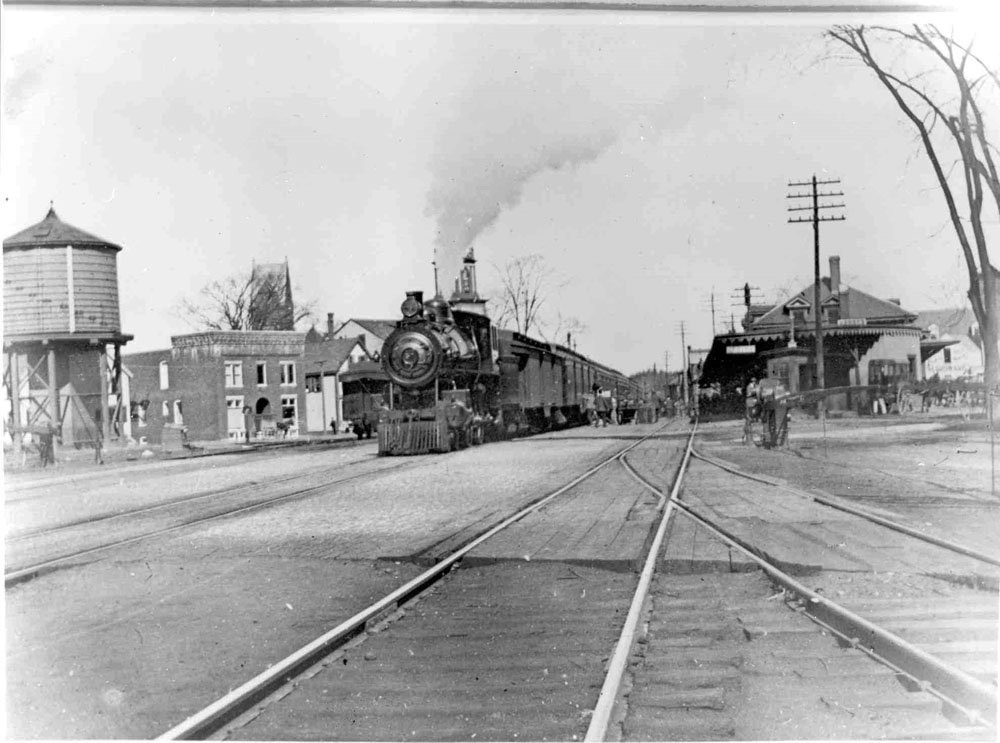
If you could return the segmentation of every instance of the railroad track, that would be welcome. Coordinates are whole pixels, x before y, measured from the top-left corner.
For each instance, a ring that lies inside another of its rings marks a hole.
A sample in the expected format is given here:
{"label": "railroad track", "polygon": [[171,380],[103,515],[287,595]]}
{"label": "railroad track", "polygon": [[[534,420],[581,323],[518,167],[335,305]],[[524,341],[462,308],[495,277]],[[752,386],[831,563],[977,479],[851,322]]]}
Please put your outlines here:
{"label": "railroad track", "polygon": [[[650,594],[642,639],[616,659],[627,687],[621,696],[614,687],[602,693],[608,713],[595,716],[587,740],[601,740],[613,729],[617,738],[667,740],[856,737],[929,737],[942,739],[993,740],[996,734],[996,596],[986,594],[964,604],[928,606],[928,597],[898,598],[889,581],[890,597],[849,597],[840,603],[805,585],[765,558],[769,546],[730,534],[678,496],[677,487],[667,501],[683,518],[671,526],[670,540],[680,541],[680,533],[710,535],[730,553],[739,553],[744,566],[717,573],[659,576]],[[978,664],[969,662],[969,653],[986,655]],[[650,490],[666,497],[661,489],[647,481]],[[800,620],[804,616],[816,624],[812,630]],[[973,555],[994,566],[991,556]],[[936,548],[953,550],[953,545],[934,544]]]}
{"label": "railroad track", "polygon": [[[649,440],[653,435],[635,439],[576,478],[437,557],[435,565],[163,734],[162,739],[217,737],[233,731],[236,738],[333,737],[339,734],[370,739],[451,735],[471,737],[487,726],[500,738],[510,739],[512,729],[529,738],[584,724],[586,710],[579,705],[579,686],[600,684],[601,667],[630,596],[629,582],[616,573],[589,566],[602,564],[599,555],[571,565],[555,556],[546,560],[513,557],[522,544],[515,525],[528,524],[544,555],[554,539],[575,537],[558,533],[557,521],[544,518],[561,509],[593,509],[595,514],[617,506],[607,497],[607,482],[616,482],[619,495],[626,480],[614,464]],[[545,693],[550,701],[529,714],[524,728],[504,716],[480,719],[466,695],[469,690],[488,697],[495,710],[518,708]],[[610,519],[597,519],[591,533],[607,525],[606,541],[640,544],[649,533],[649,520],[624,526],[616,514]],[[324,713],[300,712],[297,705],[312,705],[314,693],[338,704]],[[644,505],[624,498],[631,505],[627,513],[641,513]],[[482,557],[489,544],[494,558]],[[368,694],[359,704],[353,693]],[[642,489],[633,487],[643,501]]]}
{"label": "railroad track", "polygon": [[115,514],[103,514],[50,528],[23,532],[7,538],[5,585],[6,589],[53,571],[69,567],[98,554],[220,520],[270,507],[323,492],[329,488],[383,473],[418,466],[421,460],[390,461],[359,462],[361,471],[345,476],[331,478],[331,474],[343,471],[343,466],[284,477],[269,482],[223,488],[178,498]]}
{"label": "railroad track", "polygon": [[[715,534],[681,500],[690,439],[683,460],[664,466],[653,453],[652,436],[630,442],[577,478],[512,515],[424,551],[433,566],[204,709],[177,709],[176,724],[162,738],[315,739],[553,739],[622,737],[630,739],[893,737],[930,730],[936,738],[982,739],[995,734],[996,690],[983,680],[991,671],[942,662],[949,631],[969,634],[970,612],[956,614],[950,630],[938,611],[922,625],[913,605],[882,600],[849,606],[846,622],[822,593],[804,594],[752,559],[762,548]],[[662,572],[671,565],[665,553],[685,535],[681,526],[721,545],[755,571],[693,576]],[[584,545],[634,543],[640,560],[603,561],[599,550],[582,555]],[[562,514],[594,513],[593,526],[568,535]],[[982,615],[978,638],[996,626],[996,607]],[[780,725],[814,724],[812,728],[754,728],[752,722],[773,719]],[[656,435],[659,450],[669,437]],[[842,717],[854,727],[838,728]],[[815,727],[826,718],[831,728]]]}
{"label": "railroad track", "polygon": [[[328,450],[352,448],[356,445],[354,441],[331,441],[327,442],[313,442],[291,446],[251,445],[250,449],[213,451],[178,457],[168,457],[152,461],[132,460],[117,463],[114,467],[115,474],[126,473],[140,475],[150,475],[167,470],[172,474],[196,471],[205,467],[204,460],[208,458],[221,461],[212,463],[213,467],[237,467],[245,461],[245,455],[252,454],[271,456],[307,455]],[[108,478],[107,467],[45,476],[17,477],[5,485],[5,506],[51,497],[59,499],[60,495],[51,496],[35,494],[34,491],[53,488],[67,483],[106,482]]]}
{"label": "railroad track", "polygon": [[992,555],[915,529],[902,523],[884,517],[849,503],[842,499],[812,492],[805,489],[794,487],[773,478],[746,472],[732,464],[695,450],[693,454],[699,459],[739,477],[770,485],[797,496],[853,515],[925,543],[937,546],[956,554],[963,555],[986,565],[1000,567],[1000,555]]}
{"label": "railroad track", "polygon": [[[748,726],[726,707],[725,697],[749,675],[788,690],[782,724],[810,724],[797,737],[816,737],[817,717],[800,688],[812,688],[827,712],[830,734],[842,733],[840,717],[868,714],[863,730],[879,724],[893,731],[937,724],[933,736],[977,740],[995,734],[996,689],[901,637],[914,628],[898,615],[871,610],[879,625],[813,591],[698,515],[679,498],[690,455],[693,430],[669,494],[638,468],[635,441],[563,487],[479,536],[421,575],[161,736],[168,739],[232,736],[241,739],[360,737],[370,739],[432,738],[533,739],[679,739],[735,737]],[[583,568],[556,561],[541,568],[503,563],[455,570],[464,558],[514,524],[555,504],[558,497],[587,482],[616,460],[631,479],[656,496],[659,514],[634,591]],[[755,564],[760,572],[714,575],[717,598],[705,597],[705,576],[656,575],[662,549],[679,515]],[[751,664],[726,642],[744,646],[771,647]],[[899,635],[881,625],[904,622]],[[583,601],[589,591],[599,592],[593,603]]]}

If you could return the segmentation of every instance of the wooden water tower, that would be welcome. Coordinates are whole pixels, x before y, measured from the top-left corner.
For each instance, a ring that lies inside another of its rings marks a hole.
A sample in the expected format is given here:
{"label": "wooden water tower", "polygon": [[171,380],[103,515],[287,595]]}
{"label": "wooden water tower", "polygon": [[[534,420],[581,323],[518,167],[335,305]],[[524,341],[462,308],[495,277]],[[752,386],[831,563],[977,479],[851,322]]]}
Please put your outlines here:
{"label": "wooden water tower", "polygon": [[41,433],[51,426],[61,433],[64,444],[92,444],[100,431],[105,441],[122,433],[121,422],[129,419],[128,401],[122,393],[121,347],[133,336],[121,334],[116,256],[121,247],[62,222],[51,207],[44,220],[3,241],[4,291],[4,386],[9,415],[7,422],[16,445],[22,432]]}

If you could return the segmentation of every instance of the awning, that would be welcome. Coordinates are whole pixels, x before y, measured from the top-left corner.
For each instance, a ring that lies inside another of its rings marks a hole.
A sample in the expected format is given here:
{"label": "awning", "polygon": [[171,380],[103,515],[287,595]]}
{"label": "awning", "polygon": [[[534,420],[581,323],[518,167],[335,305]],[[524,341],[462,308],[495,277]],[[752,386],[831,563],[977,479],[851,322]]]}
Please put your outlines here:
{"label": "awning", "polygon": [[921,359],[922,363],[942,349],[960,342],[958,339],[951,340],[941,339],[925,339],[920,342]]}
{"label": "awning", "polygon": [[[832,336],[842,337],[853,336],[909,336],[920,335],[921,330],[915,326],[828,326],[821,329],[823,337]],[[790,334],[790,328],[779,329],[774,328],[754,332],[729,334],[716,336],[716,340],[726,345],[754,343],[765,341],[788,339]],[[795,327],[795,338],[815,338],[815,327],[805,328]]]}

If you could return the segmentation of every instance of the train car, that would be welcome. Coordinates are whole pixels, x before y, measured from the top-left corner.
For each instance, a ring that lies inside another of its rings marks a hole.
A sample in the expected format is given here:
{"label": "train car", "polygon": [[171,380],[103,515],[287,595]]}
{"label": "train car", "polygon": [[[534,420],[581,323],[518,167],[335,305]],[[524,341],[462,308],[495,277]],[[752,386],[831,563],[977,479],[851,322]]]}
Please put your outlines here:
{"label": "train car", "polygon": [[597,363],[565,347],[541,341],[515,331],[495,328],[485,314],[454,307],[439,295],[424,303],[422,292],[409,292],[401,307],[402,319],[382,347],[381,365],[390,381],[388,399],[379,407],[379,454],[415,454],[446,451],[524,432],[546,430],[585,423],[592,408],[595,387],[603,388],[618,400],[623,419],[633,415],[639,396],[636,384],[617,371]]}

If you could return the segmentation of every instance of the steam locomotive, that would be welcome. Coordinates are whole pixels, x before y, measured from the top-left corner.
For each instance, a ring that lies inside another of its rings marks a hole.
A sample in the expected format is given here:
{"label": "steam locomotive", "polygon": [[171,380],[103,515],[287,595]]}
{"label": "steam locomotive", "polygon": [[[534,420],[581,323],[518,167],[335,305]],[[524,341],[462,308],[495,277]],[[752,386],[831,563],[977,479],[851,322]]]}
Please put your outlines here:
{"label": "steam locomotive", "polygon": [[497,328],[486,314],[485,303],[476,296],[456,294],[451,303],[438,294],[425,303],[422,291],[410,291],[401,305],[401,318],[381,349],[381,366],[390,381],[388,399],[379,412],[378,439],[380,454],[412,454],[447,451],[523,432],[541,431],[586,423],[593,414],[597,394],[610,395],[617,403],[615,414],[621,423],[630,421],[641,402],[642,388],[615,370],[587,358],[566,346],[544,342],[514,331]]}

